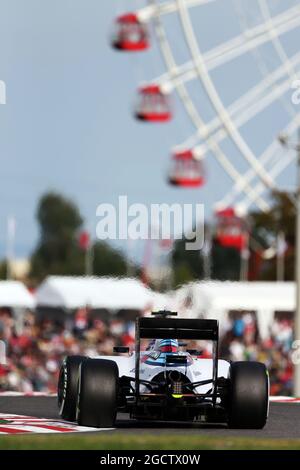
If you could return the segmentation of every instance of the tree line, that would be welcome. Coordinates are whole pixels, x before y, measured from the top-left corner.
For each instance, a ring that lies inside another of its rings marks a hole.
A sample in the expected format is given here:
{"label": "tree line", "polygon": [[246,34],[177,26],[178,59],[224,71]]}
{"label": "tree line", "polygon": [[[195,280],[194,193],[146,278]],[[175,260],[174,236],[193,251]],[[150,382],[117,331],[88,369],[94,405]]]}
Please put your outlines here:
{"label": "tree line", "polygon": [[[30,258],[31,266],[28,282],[32,285],[36,285],[49,275],[82,275],[86,273],[86,263],[87,249],[91,250],[91,270],[94,276],[122,276],[127,274],[128,264],[125,254],[104,241],[89,240],[87,245],[81,243],[81,236],[84,230],[84,220],[76,204],[71,200],[62,195],[55,192],[50,192],[42,195],[37,208],[36,217],[39,228],[39,237],[37,245]],[[267,213],[253,211],[249,214],[248,219],[250,230],[248,273],[248,280],[275,280],[277,267],[276,246],[277,233],[282,232],[285,238],[285,245],[283,261],[284,269],[284,280],[293,280],[295,269],[295,232],[296,216],[294,203],[290,194],[282,192],[272,195],[272,209]],[[185,250],[186,239],[179,240],[173,245],[172,254],[173,288],[190,281],[205,279],[207,275],[207,262],[209,266],[209,278],[217,280],[239,280],[241,269],[241,253],[233,248],[225,248],[219,244],[213,236],[214,226],[207,226],[206,231],[212,235],[209,253],[204,254],[204,250],[196,251],[189,251]],[[131,267],[130,272],[140,277],[143,268],[136,265]],[[264,258],[264,254],[271,246],[275,247],[274,255],[269,258]],[[0,266],[0,277],[5,278],[6,266],[3,262]]]}

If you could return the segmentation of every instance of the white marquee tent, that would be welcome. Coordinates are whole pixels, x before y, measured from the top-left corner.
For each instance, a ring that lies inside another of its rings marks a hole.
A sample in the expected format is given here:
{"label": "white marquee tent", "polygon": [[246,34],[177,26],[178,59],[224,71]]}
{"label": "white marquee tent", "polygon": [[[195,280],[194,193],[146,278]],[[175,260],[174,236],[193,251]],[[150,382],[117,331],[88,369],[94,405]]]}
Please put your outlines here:
{"label": "white marquee tent", "polygon": [[7,307],[16,308],[29,308],[31,309],[35,307],[35,301],[34,297],[28,290],[22,282],[16,281],[0,281],[0,306]]}
{"label": "white marquee tent", "polygon": [[[169,308],[178,311],[180,315],[187,315],[208,318],[215,318],[219,320],[221,329],[228,316],[229,311],[239,310],[256,312],[261,336],[266,337],[276,311],[293,312],[295,308],[295,284],[290,282],[197,282],[185,285],[176,291],[167,295],[159,294],[147,288],[139,280],[124,278],[70,277],[64,276],[49,276],[36,291],[36,302],[38,307],[47,307],[62,308],[70,310],[88,305],[95,309],[106,309],[113,312],[123,309],[145,311]],[[0,284],[0,300],[1,298],[1,282]]]}
{"label": "white marquee tent", "polygon": [[[23,317],[24,309],[31,309],[35,308],[35,301],[34,297],[28,290],[24,284],[18,281],[0,281],[0,307],[8,307],[12,309],[16,320],[15,326],[18,332],[21,333],[23,324]],[[6,364],[6,346],[4,341],[0,341],[0,364]]]}
{"label": "white marquee tent", "polygon": [[115,311],[123,309],[138,310],[144,310],[148,308],[153,308],[156,303],[163,303],[163,299],[157,294],[147,288],[139,281],[135,279],[123,278],[72,277],[64,276],[50,276],[40,285],[36,292],[36,296],[37,306],[71,309],[82,307],[87,305],[95,309],[105,309]]}
{"label": "white marquee tent", "polygon": [[185,299],[190,298],[191,300],[190,314],[210,318],[218,319],[222,329],[222,323],[227,317],[229,311],[235,310],[256,311],[260,332],[263,337],[267,336],[269,327],[272,323],[276,311],[293,312],[295,308],[296,297],[295,286],[294,282],[210,282],[209,281],[192,283],[184,286],[175,293],[176,303],[180,311],[180,305],[184,304]]}

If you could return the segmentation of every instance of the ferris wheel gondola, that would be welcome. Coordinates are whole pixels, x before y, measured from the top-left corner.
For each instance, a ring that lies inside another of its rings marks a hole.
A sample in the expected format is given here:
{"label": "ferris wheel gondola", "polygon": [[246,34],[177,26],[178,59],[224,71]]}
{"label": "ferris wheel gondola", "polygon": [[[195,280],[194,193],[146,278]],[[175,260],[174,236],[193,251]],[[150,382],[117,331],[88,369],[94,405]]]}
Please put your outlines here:
{"label": "ferris wheel gondola", "polygon": [[116,19],[114,27],[114,31],[112,39],[112,46],[116,49],[122,51],[130,52],[143,51],[150,47],[148,30],[147,26],[140,21],[135,13],[128,13],[120,16]]}
{"label": "ferris wheel gondola", "polygon": [[205,182],[204,168],[202,160],[197,159],[194,154],[191,150],[176,151],[172,156],[172,164],[168,178],[169,183],[174,186],[186,188],[197,188],[203,186]]}
{"label": "ferris wheel gondola", "polygon": [[247,242],[248,230],[246,224],[245,219],[237,215],[235,209],[231,207],[227,207],[226,209],[220,210],[215,212],[216,225],[215,223],[216,228],[215,239],[222,247],[227,248],[234,248],[241,252],[245,247]]}
{"label": "ferris wheel gondola", "polygon": [[172,118],[172,110],[170,98],[167,94],[163,92],[159,85],[155,84],[151,84],[149,85],[141,86],[138,92],[138,102],[136,107],[135,114],[136,119],[142,121],[151,122],[155,122],[160,123],[170,121]]}

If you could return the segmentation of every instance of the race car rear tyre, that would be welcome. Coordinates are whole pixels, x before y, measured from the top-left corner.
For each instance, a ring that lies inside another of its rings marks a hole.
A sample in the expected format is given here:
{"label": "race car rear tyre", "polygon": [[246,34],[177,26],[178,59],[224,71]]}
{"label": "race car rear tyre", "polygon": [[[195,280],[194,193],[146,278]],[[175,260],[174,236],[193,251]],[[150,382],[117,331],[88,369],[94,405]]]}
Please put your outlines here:
{"label": "race car rear tyre", "polygon": [[78,390],[77,419],[79,425],[91,427],[106,428],[113,427],[115,423],[117,410],[118,386],[119,373],[117,364],[114,361],[102,359],[88,359],[81,364],[79,372]]}
{"label": "race car rear tyre", "polygon": [[230,365],[230,382],[229,403],[228,424],[230,428],[251,429],[260,429],[264,427],[268,416],[269,402],[269,379],[267,370],[264,364],[257,362],[235,362]]}
{"label": "race car rear tyre", "polygon": [[75,356],[67,356],[64,360],[61,367],[59,375],[58,386],[58,403],[59,413],[61,417],[65,420],[70,421],[75,421],[76,417],[77,394],[78,380],[79,367],[82,362],[87,358],[83,356]]}

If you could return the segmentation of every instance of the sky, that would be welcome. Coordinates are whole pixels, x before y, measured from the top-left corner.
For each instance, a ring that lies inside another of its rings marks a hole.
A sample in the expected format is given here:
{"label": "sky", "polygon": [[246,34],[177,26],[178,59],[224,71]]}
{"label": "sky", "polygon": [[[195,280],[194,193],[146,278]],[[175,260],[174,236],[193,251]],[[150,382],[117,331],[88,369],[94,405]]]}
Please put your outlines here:
{"label": "sky", "polygon": [[[94,233],[96,222],[96,208],[101,203],[117,204],[119,195],[127,195],[129,203],[204,203],[207,216],[211,215],[214,203],[223,197],[232,184],[211,155],[207,158],[207,185],[194,191],[170,188],[165,182],[171,149],[191,135],[194,129],[177,98],[173,97],[175,119],[170,124],[152,125],[137,123],[131,116],[138,84],[143,81],[149,81],[166,71],[154,36],[151,50],[142,54],[126,55],[113,51],[109,44],[113,21],[117,14],[145,5],[144,1],[115,0],[0,0],[0,79],[5,81],[7,89],[7,105],[0,105],[0,157],[1,173],[0,196],[0,258],[5,257],[7,217],[14,216],[17,222],[15,252],[18,257],[29,256],[38,240],[38,228],[35,217],[38,200],[43,193],[53,190],[72,198],[78,205],[86,221],[86,227]],[[222,0],[211,6],[193,8],[192,22],[203,50],[207,50],[239,32],[240,25],[234,7],[234,1]],[[262,78],[253,55],[248,55],[220,73],[213,72],[212,77],[225,103],[230,103],[234,98]],[[260,153],[287,121],[283,103],[278,103],[242,130],[254,152]],[[177,61],[181,64],[190,58],[177,17],[170,15],[163,21]],[[208,120],[215,115],[199,83],[195,81],[188,84],[188,89],[197,107]],[[246,168],[232,143],[224,141],[223,148],[241,170]],[[242,0],[250,24],[256,24],[257,12],[253,1]],[[278,56],[266,45],[263,50],[270,71],[278,64]],[[289,39],[284,37],[287,54],[295,54],[298,30]],[[291,186],[294,170],[290,168],[279,181],[282,187]],[[283,2],[271,1],[274,12],[279,12]],[[286,0],[285,7],[296,5],[296,1]],[[126,249],[126,244],[116,242],[117,246]]]}

